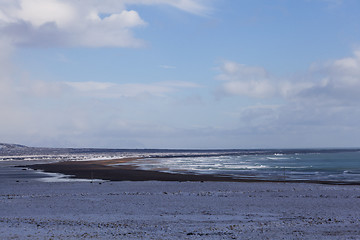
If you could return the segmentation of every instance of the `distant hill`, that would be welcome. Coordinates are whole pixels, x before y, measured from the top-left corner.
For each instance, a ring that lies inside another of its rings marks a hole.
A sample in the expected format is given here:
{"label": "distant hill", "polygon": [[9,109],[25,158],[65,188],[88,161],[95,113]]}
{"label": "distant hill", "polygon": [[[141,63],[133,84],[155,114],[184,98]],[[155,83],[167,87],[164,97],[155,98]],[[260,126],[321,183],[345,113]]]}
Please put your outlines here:
{"label": "distant hill", "polygon": [[27,146],[18,144],[2,143],[0,143],[0,149],[17,149],[21,148],[21,149],[25,148],[29,148]]}

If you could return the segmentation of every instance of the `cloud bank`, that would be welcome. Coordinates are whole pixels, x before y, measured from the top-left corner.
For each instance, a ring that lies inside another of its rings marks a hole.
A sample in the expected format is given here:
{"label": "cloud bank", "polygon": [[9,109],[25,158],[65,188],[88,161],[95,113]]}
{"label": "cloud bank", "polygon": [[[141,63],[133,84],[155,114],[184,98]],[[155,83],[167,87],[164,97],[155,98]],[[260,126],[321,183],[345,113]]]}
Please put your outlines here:
{"label": "cloud bank", "polygon": [[[360,50],[355,50],[352,56],[321,63],[315,63],[311,65],[308,71],[302,74],[288,78],[276,78],[261,67],[248,66],[233,62],[225,61],[220,68],[221,73],[215,78],[222,83],[219,89],[223,97],[244,97],[258,100],[258,104],[240,109],[237,113],[243,127],[238,130],[242,133],[288,136],[293,133],[299,136],[304,135],[311,136],[318,141],[319,136],[340,136],[359,131],[358,124],[360,116]],[[344,146],[348,145],[357,146],[354,138],[343,138]],[[310,138],[305,141],[312,142]]]}
{"label": "cloud bank", "polygon": [[223,82],[220,88],[221,92],[226,95],[232,95],[245,96],[255,98],[270,98],[275,96],[287,99],[294,99],[298,98],[303,100],[308,99],[323,99],[343,101],[347,99],[354,99],[354,97],[360,96],[360,50],[355,50],[352,57],[349,57],[335,60],[324,63],[315,63],[311,65],[307,73],[302,76],[294,77],[291,79],[278,79],[272,76],[264,68],[258,67],[248,66],[234,62],[226,61],[219,68],[221,73],[215,78]]}

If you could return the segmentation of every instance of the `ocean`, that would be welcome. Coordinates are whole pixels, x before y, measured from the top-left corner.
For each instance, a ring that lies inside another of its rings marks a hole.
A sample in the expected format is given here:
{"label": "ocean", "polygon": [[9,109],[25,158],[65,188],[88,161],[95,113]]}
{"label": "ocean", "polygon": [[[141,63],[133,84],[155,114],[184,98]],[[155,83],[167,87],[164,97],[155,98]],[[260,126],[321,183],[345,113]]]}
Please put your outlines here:
{"label": "ocean", "polygon": [[214,174],[232,176],[233,178],[253,180],[288,181],[313,182],[324,182],[342,184],[360,184],[360,149],[262,149],[240,150],[174,150],[152,149],[97,149],[85,148],[69,149],[65,148],[61,149],[51,148],[30,148],[16,144],[14,148],[7,146],[0,148],[0,166],[11,166],[26,162],[33,163],[73,160],[77,161],[90,160],[112,159],[130,157],[139,157],[139,159],[125,164],[136,165],[139,169],[181,173],[202,174]]}
{"label": "ocean", "polygon": [[157,169],[161,171],[174,172],[188,172],[196,174],[217,174],[230,176],[240,179],[247,179],[293,181],[315,181],[360,184],[360,151],[328,150],[308,150],[279,150],[275,151],[269,150],[262,150],[245,152],[241,151],[227,154],[225,153],[215,156],[189,156],[165,158],[155,158],[139,160],[135,163],[142,169],[147,170]]}

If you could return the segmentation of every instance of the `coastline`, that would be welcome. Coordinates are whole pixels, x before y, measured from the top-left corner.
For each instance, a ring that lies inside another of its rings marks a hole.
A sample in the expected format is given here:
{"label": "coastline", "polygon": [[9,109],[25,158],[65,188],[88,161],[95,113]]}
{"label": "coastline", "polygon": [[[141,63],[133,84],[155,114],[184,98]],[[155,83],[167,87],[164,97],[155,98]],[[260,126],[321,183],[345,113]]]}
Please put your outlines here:
{"label": "coastline", "polygon": [[[109,173],[110,169],[120,170],[139,175],[144,180],[144,171],[151,175],[153,172],[137,170],[132,165],[108,165],[122,163],[131,159],[78,162],[61,162],[49,164],[30,165],[38,169],[46,167],[48,171],[70,173],[69,169],[78,168],[78,175],[73,177],[73,181],[47,182],[35,177],[43,175],[33,171],[22,171],[25,169],[3,166],[4,177],[0,183],[0,236],[4,239],[320,239],[360,239],[360,222],[358,215],[360,208],[360,197],[359,186],[279,182],[252,182],[230,179],[218,181],[178,181],[178,175],[171,181],[132,181],[127,180],[107,181],[82,181],[78,178],[92,172]],[[15,170],[12,177],[7,170]]]}
{"label": "coastline", "polygon": [[155,170],[142,170],[130,163],[141,158],[129,157],[131,158],[126,158],[106,160],[76,161],[67,161],[19,166],[50,173],[57,173],[69,176],[70,178],[79,179],[97,179],[109,181],[166,181],[189,182],[255,182],[294,183],[308,183],[319,184],[342,185],[360,185],[360,183],[356,182],[325,181],[317,180],[298,180],[276,179],[275,180],[251,178],[245,176],[243,177],[238,177],[222,175],[210,174],[175,173],[164,172]]}
{"label": "coastline", "polygon": [[[98,179],[112,181],[173,181],[184,182],[188,181],[193,182],[202,182],[206,181],[213,182],[236,182],[237,180],[229,176],[209,175],[202,175],[175,173],[170,173],[158,171],[140,170],[136,166],[131,164],[131,161],[137,160],[140,158],[125,158],[121,159],[105,160],[81,161],[69,161],[40,164],[21,166],[35,170],[39,170],[50,173],[58,173],[70,176],[71,178],[88,179]],[[121,164],[126,162],[130,164],[118,165],[116,164]]]}

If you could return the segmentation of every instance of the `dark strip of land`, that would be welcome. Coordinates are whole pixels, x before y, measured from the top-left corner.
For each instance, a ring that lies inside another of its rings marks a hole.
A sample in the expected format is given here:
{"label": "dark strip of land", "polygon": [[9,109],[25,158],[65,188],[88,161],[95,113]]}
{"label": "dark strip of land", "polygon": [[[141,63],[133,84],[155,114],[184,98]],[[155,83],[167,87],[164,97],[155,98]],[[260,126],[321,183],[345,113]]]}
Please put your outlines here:
{"label": "dark strip of land", "polygon": [[41,170],[45,172],[58,173],[69,175],[73,178],[92,179],[98,179],[114,181],[152,181],[150,180],[159,181],[207,181],[232,182],[237,181],[231,177],[214,175],[205,175],[183,174],[161,172],[157,171],[141,170],[130,164],[124,165],[113,165],[118,163],[130,162],[137,159],[133,158],[129,158],[125,159],[108,160],[90,161],[74,161],[58,162],[46,164],[39,164],[24,166],[36,170]]}
{"label": "dark strip of land", "polygon": [[113,181],[176,181],[180,182],[189,181],[198,182],[202,181],[223,182],[296,182],[326,184],[360,185],[356,182],[352,183],[352,182],[347,183],[335,181],[298,180],[277,179],[271,180],[258,179],[254,178],[249,178],[249,176],[238,177],[234,178],[230,176],[207,174],[199,174],[199,175],[188,173],[170,173],[158,171],[144,170],[137,169],[136,165],[131,165],[131,161],[137,160],[139,158],[127,158],[125,159],[99,160],[93,161],[72,161],[58,162],[46,164],[38,164],[25,166],[21,166],[36,170],[40,170],[51,173],[59,173],[72,176],[70,178],[87,179],[97,179]]}

